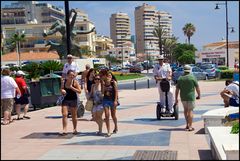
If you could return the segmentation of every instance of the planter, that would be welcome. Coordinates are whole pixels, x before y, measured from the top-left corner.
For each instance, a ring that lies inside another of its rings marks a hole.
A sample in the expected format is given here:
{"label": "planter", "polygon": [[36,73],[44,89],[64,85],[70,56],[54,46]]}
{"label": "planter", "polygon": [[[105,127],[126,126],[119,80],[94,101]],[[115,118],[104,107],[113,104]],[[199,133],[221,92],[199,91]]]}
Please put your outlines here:
{"label": "planter", "polygon": [[207,127],[209,134],[210,144],[211,148],[212,156],[214,160],[239,160],[239,134],[231,134],[231,128],[233,127]]}

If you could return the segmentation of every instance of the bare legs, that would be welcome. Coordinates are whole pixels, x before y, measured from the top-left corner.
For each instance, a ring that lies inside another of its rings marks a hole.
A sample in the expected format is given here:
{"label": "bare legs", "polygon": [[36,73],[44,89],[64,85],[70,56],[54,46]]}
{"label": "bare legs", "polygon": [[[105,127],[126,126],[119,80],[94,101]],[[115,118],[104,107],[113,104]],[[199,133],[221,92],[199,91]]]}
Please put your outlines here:
{"label": "bare legs", "polygon": [[[73,134],[77,134],[77,108],[75,107],[71,107],[70,110],[72,118],[73,128]],[[63,133],[67,133],[67,123],[68,107],[66,106],[62,106],[62,121],[63,129]]]}
{"label": "bare legs", "polygon": [[[110,120],[109,120],[110,118],[109,107],[105,107],[104,109],[105,113],[105,118],[107,130],[107,136],[110,136],[111,135],[110,130]],[[112,132],[116,133],[118,130],[117,122],[116,111],[116,107],[112,108],[111,109],[111,116],[113,120],[114,124],[115,128],[114,126],[114,131]]]}
{"label": "bare legs", "polygon": [[192,110],[187,108],[188,107],[184,107],[184,113],[186,124],[186,129],[192,129],[192,125],[193,115],[193,111]]}

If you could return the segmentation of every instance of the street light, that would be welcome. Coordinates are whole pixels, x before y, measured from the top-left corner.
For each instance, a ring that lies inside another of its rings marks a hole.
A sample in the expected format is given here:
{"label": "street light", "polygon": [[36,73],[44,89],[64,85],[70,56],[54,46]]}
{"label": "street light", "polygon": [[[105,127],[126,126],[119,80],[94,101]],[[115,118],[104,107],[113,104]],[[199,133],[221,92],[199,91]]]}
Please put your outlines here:
{"label": "street light", "polygon": [[149,49],[147,53],[147,73],[149,73],[149,61],[150,53],[149,53],[151,49],[152,45],[152,43],[150,39],[149,45]]}
{"label": "street light", "polygon": [[[226,19],[226,44],[227,58],[227,67],[229,67],[229,56],[228,41],[228,28],[229,30],[228,21],[228,11],[227,0],[224,2],[226,3],[216,3],[216,5],[215,9],[220,9],[219,6],[220,5],[225,5]],[[232,27],[230,28],[232,29],[231,32],[234,32],[234,28]]]}

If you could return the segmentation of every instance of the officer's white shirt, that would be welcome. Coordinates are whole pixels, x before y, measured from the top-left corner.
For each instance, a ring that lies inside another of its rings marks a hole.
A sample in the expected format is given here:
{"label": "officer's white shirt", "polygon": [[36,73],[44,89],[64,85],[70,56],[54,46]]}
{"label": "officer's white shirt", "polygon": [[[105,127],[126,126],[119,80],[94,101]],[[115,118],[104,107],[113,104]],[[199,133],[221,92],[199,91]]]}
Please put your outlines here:
{"label": "officer's white shirt", "polygon": [[163,64],[161,67],[160,64],[156,64],[153,70],[153,75],[156,76],[160,77],[165,78],[169,77],[169,72],[171,72],[172,71],[170,65],[167,63],[163,63]]}

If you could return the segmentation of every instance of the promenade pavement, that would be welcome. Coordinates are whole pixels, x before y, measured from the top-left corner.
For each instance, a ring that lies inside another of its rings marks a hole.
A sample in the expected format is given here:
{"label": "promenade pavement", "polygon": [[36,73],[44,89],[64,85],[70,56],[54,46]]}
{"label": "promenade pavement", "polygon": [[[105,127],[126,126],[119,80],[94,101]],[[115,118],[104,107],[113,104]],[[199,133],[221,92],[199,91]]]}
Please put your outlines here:
{"label": "promenade pavement", "polygon": [[[210,109],[223,108],[222,98],[221,100],[219,93],[224,87],[224,81],[199,81],[201,92],[201,99],[196,102],[196,108],[194,111],[194,119],[193,126],[196,130],[190,132],[184,130],[185,126],[182,104],[179,102],[179,120],[170,119],[156,120],[156,103],[159,99],[157,88],[134,90],[125,90],[119,91],[120,105],[117,112],[119,130],[117,134],[112,134],[112,136],[107,138],[103,136],[96,136],[97,127],[96,123],[90,120],[91,116],[90,112],[85,112],[84,116],[78,119],[78,124],[77,128],[80,133],[76,135],[72,135],[72,123],[70,117],[68,120],[68,136],[59,136],[58,134],[62,129],[61,109],[59,106],[51,107],[40,110],[29,112],[30,120],[25,120],[15,121],[9,125],[1,125],[1,159],[6,160],[31,160],[29,159],[38,160],[94,160],[131,160],[136,150],[168,150],[177,151],[177,160],[212,160],[211,155],[208,137],[204,132],[203,122],[201,115]],[[106,127],[104,123],[103,132],[106,133]],[[113,131],[113,122],[111,119],[111,128]]]}

